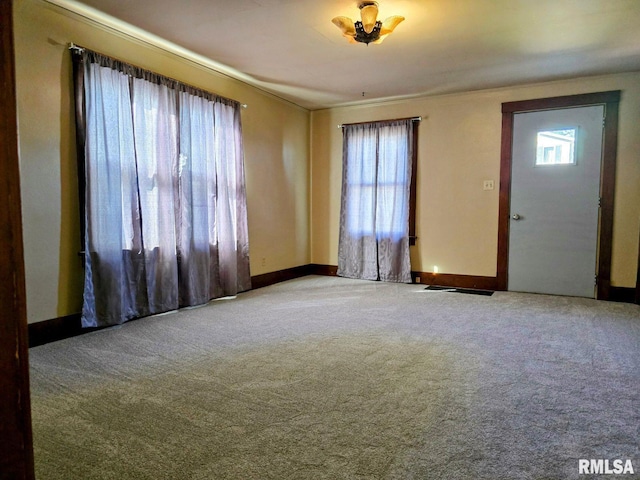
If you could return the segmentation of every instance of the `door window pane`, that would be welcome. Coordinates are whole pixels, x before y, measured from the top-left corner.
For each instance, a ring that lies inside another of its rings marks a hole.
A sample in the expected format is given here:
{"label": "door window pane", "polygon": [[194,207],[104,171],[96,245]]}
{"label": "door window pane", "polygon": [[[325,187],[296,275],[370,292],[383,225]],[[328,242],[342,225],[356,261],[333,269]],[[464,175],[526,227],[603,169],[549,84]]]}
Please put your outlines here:
{"label": "door window pane", "polygon": [[536,166],[547,165],[575,164],[575,150],[576,128],[568,128],[568,129],[545,131],[539,131],[537,135]]}

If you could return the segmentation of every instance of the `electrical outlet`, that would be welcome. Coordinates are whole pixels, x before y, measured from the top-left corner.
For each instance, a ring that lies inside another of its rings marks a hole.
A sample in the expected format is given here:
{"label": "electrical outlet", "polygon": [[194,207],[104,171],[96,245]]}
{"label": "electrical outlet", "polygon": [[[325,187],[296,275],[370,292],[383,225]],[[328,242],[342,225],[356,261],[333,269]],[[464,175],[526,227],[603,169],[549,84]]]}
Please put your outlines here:
{"label": "electrical outlet", "polygon": [[416,276],[415,279],[415,283],[419,283],[417,284],[421,283],[421,279],[420,276]]}
{"label": "electrical outlet", "polygon": [[483,185],[483,190],[494,190],[494,181],[492,180],[484,180]]}

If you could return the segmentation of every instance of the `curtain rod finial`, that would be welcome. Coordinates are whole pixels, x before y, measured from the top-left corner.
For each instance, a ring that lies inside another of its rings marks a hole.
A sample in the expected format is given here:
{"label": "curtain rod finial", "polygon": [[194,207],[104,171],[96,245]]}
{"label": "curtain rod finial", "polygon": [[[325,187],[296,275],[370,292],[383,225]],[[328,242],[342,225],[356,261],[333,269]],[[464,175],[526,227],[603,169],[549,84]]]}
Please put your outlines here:
{"label": "curtain rod finial", "polygon": [[80,47],[72,42],[70,42],[67,49],[78,52],[83,52],[84,50],[84,48]]}

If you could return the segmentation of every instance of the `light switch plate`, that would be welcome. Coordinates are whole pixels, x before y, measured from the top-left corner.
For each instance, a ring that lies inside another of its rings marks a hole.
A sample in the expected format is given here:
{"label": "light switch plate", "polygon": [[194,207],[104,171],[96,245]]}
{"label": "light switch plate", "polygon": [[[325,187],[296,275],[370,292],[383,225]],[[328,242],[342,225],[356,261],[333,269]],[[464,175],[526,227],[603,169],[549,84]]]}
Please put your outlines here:
{"label": "light switch plate", "polygon": [[494,190],[494,181],[492,180],[484,180],[483,185],[483,190]]}

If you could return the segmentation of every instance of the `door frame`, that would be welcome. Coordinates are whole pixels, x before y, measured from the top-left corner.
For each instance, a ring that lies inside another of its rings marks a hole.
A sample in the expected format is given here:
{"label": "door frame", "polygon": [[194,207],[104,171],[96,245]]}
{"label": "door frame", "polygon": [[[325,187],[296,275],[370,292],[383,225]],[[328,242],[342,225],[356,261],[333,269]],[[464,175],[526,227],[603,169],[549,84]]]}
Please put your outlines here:
{"label": "door frame", "polygon": [[635,295],[635,303],[640,305],[640,239],[639,239],[638,260],[638,265],[636,282]]}
{"label": "door frame", "polygon": [[499,204],[497,274],[497,290],[508,290],[508,266],[511,188],[511,177],[514,113],[521,113],[599,105],[604,105],[605,114],[601,166],[599,230],[598,232],[597,299],[608,300],[610,296],[613,219],[614,206],[618,127],[618,116],[621,90],[510,102],[502,103],[502,125]]}
{"label": "door frame", "polygon": [[28,353],[25,277],[23,251],[18,143],[12,10],[12,0],[0,0],[0,77],[3,87],[0,91],[0,109],[4,113],[0,118],[0,203],[3,207],[0,213],[0,222],[2,229],[0,236],[0,436],[2,443],[0,450],[0,478],[23,480],[34,480],[34,468],[31,422]]}

